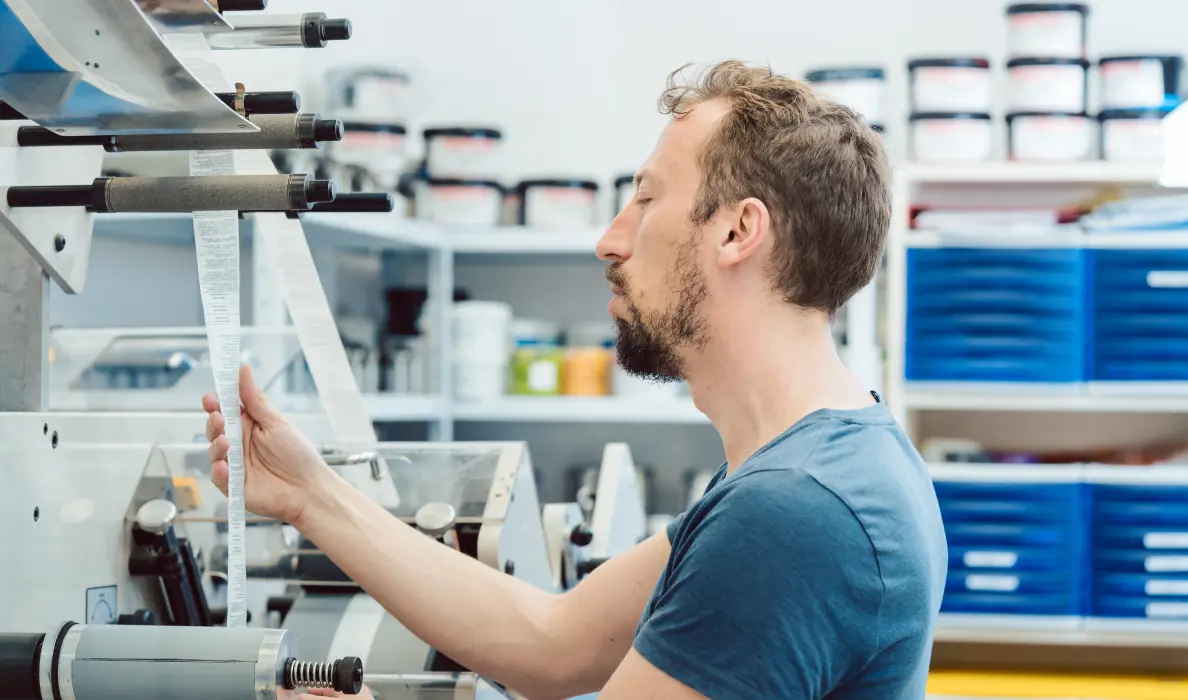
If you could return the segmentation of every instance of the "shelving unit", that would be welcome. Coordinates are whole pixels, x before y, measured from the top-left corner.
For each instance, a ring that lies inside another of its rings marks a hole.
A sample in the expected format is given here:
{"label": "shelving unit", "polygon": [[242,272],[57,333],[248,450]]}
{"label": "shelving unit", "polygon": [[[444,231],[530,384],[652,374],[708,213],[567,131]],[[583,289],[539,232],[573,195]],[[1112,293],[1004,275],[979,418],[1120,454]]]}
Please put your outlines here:
{"label": "shelving unit", "polygon": [[[1021,234],[1007,234],[997,241],[983,233],[971,236],[911,230],[911,208],[925,191],[935,193],[940,203],[967,190],[976,201],[1010,202],[1015,195],[1033,204],[1046,191],[1062,193],[1059,203],[1069,203],[1069,188],[1088,195],[1092,187],[1159,188],[1161,167],[1146,165],[1125,165],[1096,161],[1057,164],[1006,162],[958,164],[908,163],[895,167],[892,191],[893,217],[888,239],[886,296],[884,310],[886,326],[886,392],[890,406],[915,439],[915,415],[922,411],[989,411],[1038,413],[1048,411],[1115,413],[1188,413],[1188,391],[1149,393],[1140,388],[1132,396],[1112,390],[1105,393],[1087,392],[1086,387],[1070,388],[1039,385],[980,385],[972,383],[934,390],[930,387],[912,386],[904,381],[906,330],[906,259],[909,246],[944,246],[972,242],[1007,246]],[[1188,232],[1137,232],[1129,233],[1090,234],[1052,241],[1052,245],[1078,245],[1090,247],[1188,248]],[[987,194],[982,185],[1003,186]]]}
{"label": "shelving unit", "polygon": [[[892,194],[894,214],[889,238],[885,303],[887,401],[918,446],[930,438],[970,439],[993,451],[1058,451],[1111,446],[1158,436],[1181,435],[1188,422],[1188,388],[1182,384],[1075,383],[905,382],[907,323],[907,251],[912,247],[1063,247],[1149,249],[1188,249],[1188,232],[1137,231],[1131,232],[1046,234],[1039,244],[1034,234],[986,231],[945,233],[911,230],[911,210],[917,204],[981,207],[1066,205],[1089,199],[1099,189],[1128,195],[1159,188],[1160,168],[1103,163],[1033,164],[1003,162],[980,164],[907,164],[896,168]],[[1188,647],[1188,626],[1179,622],[1085,618],[1048,619],[996,614],[942,614],[935,636],[934,659],[940,663],[963,664],[975,659],[1007,665],[1025,665],[1037,659],[1034,647],[1046,647],[1042,657],[1117,669],[1183,669],[1182,650]],[[985,475],[1012,465],[971,465]],[[946,470],[960,472],[964,465],[945,465]]]}

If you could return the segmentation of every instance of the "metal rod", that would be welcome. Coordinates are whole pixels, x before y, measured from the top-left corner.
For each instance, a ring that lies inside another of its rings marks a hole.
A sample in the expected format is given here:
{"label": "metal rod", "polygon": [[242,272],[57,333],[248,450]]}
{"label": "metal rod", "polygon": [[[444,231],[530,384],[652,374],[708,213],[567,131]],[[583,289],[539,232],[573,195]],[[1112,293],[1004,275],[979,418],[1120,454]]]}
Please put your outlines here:
{"label": "metal rod", "polygon": [[317,149],[324,141],[340,141],[344,133],[343,124],[337,120],[320,119],[317,114],[256,115],[250,119],[260,130],[255,132],[178,134],[62,136],[49,129],[37,126],[23,126],[18,129],[18,146],[30,147],[98,145],[113,153],[128,152],[182,151],[205,150],[264,150]]}
{"label": "metal rod", "polygon": [[309,210],[286,212],[290,218],[297,218],[300,214],[309,213],[343,213],[350,212],[391,213],[395,208],[395,197],[388,193],[347,193],[340,194],[331,202],[314,204]]}
{"label": "metal rod", "polygon": [[348,40],[354,31],[348,19],[328,19],[324,13],[308,12],[301,14],[278,14],[256,15],[228,18],[235,27],[235,31],[208,35],[207,39],[212,49],[233,50],[294,47],[323,48],[331,41]]}
{"label": "metal rod", "polygon": [[[270,114],[294,114],[300,110],[301,101],[299,93],[288,91],[270,91],[268,92],[247,92],[244,97],[244,110],[246,116]],[[27,119],[24,115],[7,103],[0,101],[0,121],[9,120],[22,120]],[[230,108],[234,108],[236,95],[232,93],[217,93],[214,95]]]}
{"label": "metal rod", "polygon": [[253,175],[150,178],[145,177],[98,178],[90,185],[64,186],[21,186],[8,188],[8,204],[12,207],[46,207],[79,206],[88,207],[98,213],[141,212],[149,213],[239,210],[268,211],[285,211],[308,208],[314,204],[333,201],[337,192],[333,181],[315,180],[304,174],[290,175]]}

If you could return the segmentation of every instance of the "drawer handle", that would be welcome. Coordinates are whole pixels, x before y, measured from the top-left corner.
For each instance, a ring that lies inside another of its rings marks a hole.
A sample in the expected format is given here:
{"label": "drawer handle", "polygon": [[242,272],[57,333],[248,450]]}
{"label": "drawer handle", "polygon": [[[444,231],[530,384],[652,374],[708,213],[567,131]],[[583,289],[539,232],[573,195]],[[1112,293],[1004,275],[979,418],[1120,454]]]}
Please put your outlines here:
{"label": "drawer handle", "polygon": [[1146,279],[1148,286],[1152,288],[1188,288],[1188,271],[1180,270],[1163,271],[1157,270],[1148,272]]}

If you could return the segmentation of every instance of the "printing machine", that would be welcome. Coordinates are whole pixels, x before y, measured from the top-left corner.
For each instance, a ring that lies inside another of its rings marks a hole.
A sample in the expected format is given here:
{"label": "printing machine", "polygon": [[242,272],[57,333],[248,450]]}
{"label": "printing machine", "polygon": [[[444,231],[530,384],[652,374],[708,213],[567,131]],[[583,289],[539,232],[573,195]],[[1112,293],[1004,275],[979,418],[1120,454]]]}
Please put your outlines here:
{"label": "printing machine", "polygon": [[[212,49],[319,47],[350,36],[350,23],[317,13],[256,16],[266,0],[85,0],[62,12],[59,0],[0,0],[0,45],[21,50],[0,53],[0,533],[0,601],[0,696],[27,700],[289,698],[300,688],[325,687],[356,694],[364,682],[382,698],[515,698],[515,693],[472,674],[411,635],[295,531],[281,523],[247,515],[249,627],[225,628],[226,501],[208,481],[202,415],[189,410],[212,385],[202,329],[51,332],[47,325],[50,279],[70,294],[83,291],[93,218],[109,211],[351,211],[391,211],[391,200],[336,198],[331,184],[295,175],[258,174],[200,178],[99,178],[104,151],[305,148],[342,137],[337,122],[300,114],[294,93],[210,92],[172,52],[168,38],[203,35]],[[329,464],[358,486],[383,484],[399,496],[385,507],[421,531],[499,570],[552,591],[564,591],[601,562],[641,540],[646,528],[630,453],[623,445],[608,445],[600,472],[596,512],[589,524],[577,504],[540,504],[524,444],[380,444],[368,452],[335,442],[329,421],[306,402],[292,418],[322,449]],[[242,361],[255,364],[283,395],[301,358],[291,329],[243,329]]]}
{"label": "printing machine", "polygon": [[[515,693],[478,677],[419,642],[287,525],[247,515],[248,599],[254,610],[248,628],[223,627],[228,502],[209,484],[198,397],[212,385],[203,329],[49,330],[49,283],[75,295],[84,288],[93,218],[107,212],[195,212],[200,209],[278,212],[393,209],[390,196],[336,197],[333,184],[301,176],[261,174],[188,178],[99,178],[104,152],[305,148],[342,137],[340,122],[298,112],[299,98],[293,93],[211,93],[170,48],[173,36],[204,36],[212,49],[318,48],[350,36],[350,23],[318,13],[258,15],[266,0],[80,0],[64,12],[59,0],[0,0],[0,46],[0,79],[0,532],[0,697],[29,700],[291,698],[298,688],[325,687],[357,694],[363,681],[383,698],[505,698]],[[400,499],[384,506],[430,536],[500,570],[554,592],[569,587],[598,562],[643,536],[636,515],[615,520],[615,512],[633,512],[618,479],[635,477],[625,446],[607,447],[606,513],[589,527],[574,504],[540,505],[525,444],[380,444],[368,453],[335,441],[326,417],[300,402],[292,421],[322,447],[328,462],[357,485],[386,483]],[[244,329],[244,361],[256,366],[284,394],[302,357],[291,329]]]}

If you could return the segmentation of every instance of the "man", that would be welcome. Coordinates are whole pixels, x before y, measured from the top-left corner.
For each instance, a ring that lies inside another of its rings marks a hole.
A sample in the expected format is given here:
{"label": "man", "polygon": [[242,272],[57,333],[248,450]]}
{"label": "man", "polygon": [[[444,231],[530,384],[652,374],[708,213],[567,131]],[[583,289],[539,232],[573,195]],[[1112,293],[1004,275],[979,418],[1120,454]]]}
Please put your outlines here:
{"label": "man", "polygon": [[[614,294],[609,309],[618,326],[618,359],[629,371],[662,380],[687,379],[695,402],[721,434],[727,459],[702,498],[664,531],[606,563],[566,594],[550,595],[467,558],[416,532],[346,485],[268,403],[247,372],[242,376],[248,509],[292,523],[410,630],[457,661],[532,698],[564,698],[601,689],[601,700],[813,698],[879,700],[923,698],[934,623],[943,590],[947,553],[935,496],[921,459],[880,400],[847,371],[835,352],[830,327],[834,313],[875,275],[889,224],[888,165],[878,136],[850,110],[818,99],[805,84],[732,61],[713,66],[693,85],[669,85],[661,104],[674,117],[636,178],[638,191],[597,244]],[[214,396],[207,396],[213,480],[225,488],[227,443]]]}

